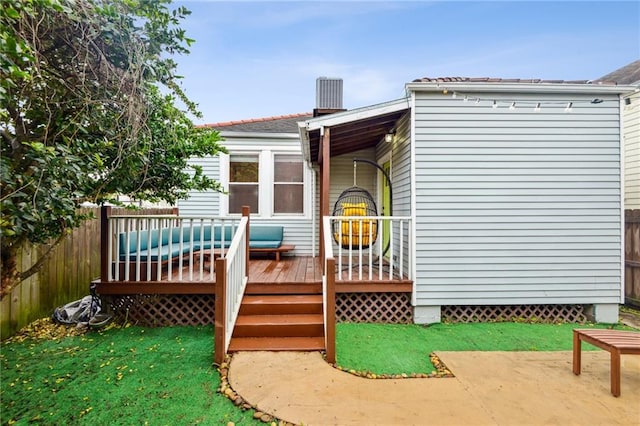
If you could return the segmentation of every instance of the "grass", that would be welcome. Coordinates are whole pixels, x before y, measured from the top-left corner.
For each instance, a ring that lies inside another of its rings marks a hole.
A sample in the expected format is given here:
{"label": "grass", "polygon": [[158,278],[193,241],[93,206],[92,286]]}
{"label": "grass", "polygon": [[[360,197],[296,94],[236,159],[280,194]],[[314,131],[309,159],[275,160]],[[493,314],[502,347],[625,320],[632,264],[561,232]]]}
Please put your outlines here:
{"label": "grass", "polygon": [[[376,374],[429,373],[434,370],[428,356],[431,352],[438,351],[567,351],[572,349],[572,332],[573,328],[606,327],[608,325],[544,324],[540,323],[532,324],[503,322],[499,323],[455,324],[435,324],[427,327],[419,325],[365,324],[339,324],[337,328],[336,350],[338,364],[344,368],[359,371],[368,371]],[[584,349],[596,349],[590,345],[584,344]],[[615,328],[628,329],[628,327],[615,325]]]}
{"label": "grass", "polygon": [[[213,328],[207,327],[144,328],[140,327],[114,328],[73,337],[31,339],[3,343],[0,355],[2,408],[0,422],[4,424],[130,424],[142,425],[187,424],[223,425],[232,422],[238,425],[264,424],[252,418],[253,410],[241,411],[217,391],[221,379],[213,364]],[[339,324],[337,328],[337,344],[338,364],[343,368],[382,374],[427,373],[433,370],[427,355],[433,351],[475,350],[546,351],[571,349],[573,324],[546,324],[492,323],[488,324],[438,324],[427,327],[414,325]]]}

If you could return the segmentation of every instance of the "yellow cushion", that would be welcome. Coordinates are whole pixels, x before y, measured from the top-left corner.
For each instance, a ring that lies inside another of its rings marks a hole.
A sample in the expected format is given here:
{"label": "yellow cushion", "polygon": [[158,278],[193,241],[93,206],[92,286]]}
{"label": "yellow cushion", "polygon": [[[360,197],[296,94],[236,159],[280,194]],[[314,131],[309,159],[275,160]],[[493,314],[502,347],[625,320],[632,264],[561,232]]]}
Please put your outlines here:
{"label": "yellow cushion", "polygon": [[362,202],[360,203],[341,203],[342,211],[342,216],[366,216],[366,203]]}

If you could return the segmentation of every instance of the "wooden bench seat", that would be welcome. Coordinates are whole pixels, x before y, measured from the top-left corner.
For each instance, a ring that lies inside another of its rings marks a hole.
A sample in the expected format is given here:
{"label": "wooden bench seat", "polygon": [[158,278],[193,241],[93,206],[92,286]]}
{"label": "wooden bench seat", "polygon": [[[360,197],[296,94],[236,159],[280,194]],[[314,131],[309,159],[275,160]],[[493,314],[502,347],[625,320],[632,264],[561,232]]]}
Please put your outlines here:
{"label": "wooden bench seat", "polygon": [[616,397],[620,396],[620,356],[623,354],[629,354],[640,355],[640,333],[631,331],[614,330],[606,329],[573,329],[573,374],[580,375],[581,369],[581,343],[584,341],[609,352],[611,360],[610,373],[611,389],[611,393]]}
{"label": "wooden bench seat", "polygon": [[275,253],[276,261],[280,261],[280,257],[281,253],[287,252],[291,251],[295,249],[295,245],[289,245],[283,244],[278,247],[272,248],[254,248],[250,247],[249,249],[250,253]]}

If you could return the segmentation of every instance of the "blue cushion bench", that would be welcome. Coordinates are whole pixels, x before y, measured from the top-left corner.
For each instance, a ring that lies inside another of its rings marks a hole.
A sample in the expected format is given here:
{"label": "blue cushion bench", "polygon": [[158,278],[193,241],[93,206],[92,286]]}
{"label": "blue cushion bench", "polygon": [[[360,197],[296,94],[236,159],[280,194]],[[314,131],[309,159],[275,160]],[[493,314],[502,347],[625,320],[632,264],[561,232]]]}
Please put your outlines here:
{"label": "blue cushion bench", "polygon": [[[168,262],[169,259],[174,259],[180,256],[201,250],[228,248],[232,240],[234,229],[231,225],[223,226],[213,226],[213,239],[211,225],[182,228],[182,235],[180,228],[134,231],[119,234],[119,253],[121,261],[125,261],[128,253],[129,261],[135,262],[139,253],[140,261]],[[138,236],[140,240],[140,249],[138,252]]]}
{"label": "blue cushion bench", "polygon": [[249,233],[249,249],[250,253],[275,253],[276,261],[280,261],[280,257],[281,253],[288,252],[294,250],[295,246],[282,244],[283,238],[283,226],[269,225],[251,225]]}
{"label": "blue cushion bench", "polygon": [[[136,262],[139,254],[140,261],[164,262],[192,253],[214,249],[229,248],[235,231],[234,227],[230,225],[218,226],[205,225],[205,226],[182,227],[182,234],[180,228],[133,231],[119,234],[119,257],[121,261],[125,261]],[[275,253],[277,262],[281,259],[279,254],[293,250],[295,246],[282,244],[283,236],[283,226],[263,225],[251,225],[249,235],[249,252]],[[140,241],[138,249],[138,237]]]}

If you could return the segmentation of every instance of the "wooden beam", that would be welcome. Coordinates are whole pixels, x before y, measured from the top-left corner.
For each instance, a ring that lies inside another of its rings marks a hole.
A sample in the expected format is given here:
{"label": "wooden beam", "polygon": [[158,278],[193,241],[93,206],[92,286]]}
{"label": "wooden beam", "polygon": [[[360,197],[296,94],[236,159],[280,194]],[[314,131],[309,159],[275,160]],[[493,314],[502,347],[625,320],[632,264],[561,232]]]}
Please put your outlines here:
{"label": "wooden beam", "polygon": [[113,281],[109,282],[103,281],[96,283],[96,290],[98,294],[103,295],[148,294],[165,294],[169,295],[178,294],[215,294],[215,286],[213,282],[178,282],[156,281]]}
{"label": "wooden beam", "polygon": [[108,219],[111,214],[111,207],[102,205],[100,213],[100,277],[102,282],[107,282],[108,280],[109,263],[108,258],[109,236],[109,223]]}
{"label": "wooden beam", "polygon": [[227,288],[226,276],[227,262],[226,258],[218,258],[215,265],[216,271],[216,281],[215,288],[216,294],[215,298],[214,321],[214,362],[218,365],[222,364],[226,356],[226,352],[225,343],[226,339],[225,335],[226,313],[226,286]]}
{"label": "wooden beam", "polygon": [[326,259],[326,289],[325,322],[326,320],[325,328],[326,332],[325,339],[325,349],[326,361],[332,364],[336,362],[336,331],[335,308],[336,293],[335,280],[335,258]]}
{"label": "wooden beam", "polygon": [[320,251],[321,259],[324,259],[324,232],[323,217],[329,215],[329,200],[330,178],[330,154],[331,132],[331,128],[325,128],[323,137],[322,138],[322,159],[323,159],[320,170],[321,175],[320,214]]}

